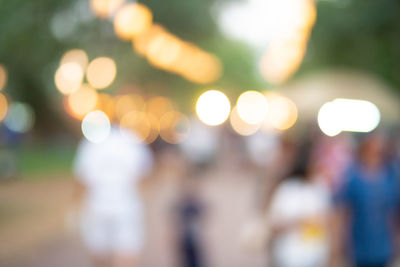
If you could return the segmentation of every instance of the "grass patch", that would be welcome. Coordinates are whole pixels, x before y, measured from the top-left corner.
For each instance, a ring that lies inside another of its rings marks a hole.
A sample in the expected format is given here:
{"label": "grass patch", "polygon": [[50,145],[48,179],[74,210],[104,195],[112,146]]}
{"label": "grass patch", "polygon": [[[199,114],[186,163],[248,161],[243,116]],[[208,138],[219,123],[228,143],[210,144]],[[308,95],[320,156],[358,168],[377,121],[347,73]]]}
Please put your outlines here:
{"label": "grass patch", "polygon": [[75,152],[76,148],[74,146],[68,147],[54,147],[50,146],[42,147],[34,147],[30,146],[18,149],[15,153],[16,153],[18,173],[21,177],[35,177],[41,174],[64,173],[70,173]]}

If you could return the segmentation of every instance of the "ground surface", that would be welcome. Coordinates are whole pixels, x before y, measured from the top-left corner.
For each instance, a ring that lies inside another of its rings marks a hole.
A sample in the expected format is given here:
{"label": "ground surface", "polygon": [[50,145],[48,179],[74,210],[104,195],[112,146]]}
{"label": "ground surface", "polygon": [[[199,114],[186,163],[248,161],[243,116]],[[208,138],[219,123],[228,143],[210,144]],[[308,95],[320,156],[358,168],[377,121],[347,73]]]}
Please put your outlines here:
{"label": "ground surface", "polygon": [[[72,178],[68,175],[56,175],[42,179],[32,179],[0,183],[0,267],[82,267],[89,266],[88,257],[73,226],[69,221],[68,214],[73,187]],[[254,207],[255,177],[244,172],[218,169],[204,175],[196,185],[196,191],[204,208],[199,230],[201,237],[204,261],[208,267],[257,267],[266,266],[266,261],[264,253],[246,252],[240,245],[238,235],[244,222],[254,215]],[[178,187],[166,177],[155,177],[146,182],[143,193],[146,211],[148,233],[146,246],[144,251],[143,266],[147,267],[175,267],[179,266],[178,232],[176,210],[177,205]]]}

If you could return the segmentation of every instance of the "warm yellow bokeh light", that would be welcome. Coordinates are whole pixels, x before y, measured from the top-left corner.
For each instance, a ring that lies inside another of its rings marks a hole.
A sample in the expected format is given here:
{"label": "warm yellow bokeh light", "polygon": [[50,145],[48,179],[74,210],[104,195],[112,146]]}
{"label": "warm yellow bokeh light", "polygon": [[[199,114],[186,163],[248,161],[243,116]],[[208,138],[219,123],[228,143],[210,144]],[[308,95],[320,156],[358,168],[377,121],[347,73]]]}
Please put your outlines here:
{"label": "warm yellow bokeh light", "polygon": [[316,14],[315,1],[307,0],[302,0],[300,1],[293,1],[286,7],[281,9],[281,14],[279,14],[280,22],[277,22],[277,26],[280,29],[271,41],[260,63],[260,72],[265,79],[271,83],[277,84],[281,84],[288,80],[296,71],[299,67],[303,60],[306,50],[311,31],[316,19]]}
{"label": "warm yellow bokeh light", "polygon": [[152,41],[155,38],[161,34],[164,34],[168,32],[161,26],[157,24],[153,24],[142,33],[134,38],[132,42],[135,52],[141,55],[145,55],[147,51],[149,45]]}
{"label": "warm yellow bokeh light", "polygon": [[264,78],[270,82],[276,84],[280,84],[284,82],[290,78],[293,73],[297,70],[301,63],[305,54],[306,50],[306,38],[296,38],[297,39],[289,40],[285,40],[272,42],[270,46],[265,54],[261,60],[260,65],[260,71]]}
{"label": "warm yellow bokeh light", "polygon": [[167,70],[172,71],[175,64],[180,55],[182,48],[181,41],[177,38],[171,34],[167,33],[161,33],[150,41],[146,50],[146,55],[150,63],[156,66]]}
{"label": "warm yellow bokeh light", "polygon": [[67,100],[68,110],[72,116],[78,119],[82,119],[86,114],[92,111],[96,108],[98,100],[98,95],[95,89],[94,89],[88,85],[83,84],[80,89],[73,93],[69,95]]}
{"label": "warm yellow bokeh light", "polygon": [[294,125],[297,119],[298,113],[297,108],[293,101],[288,98],[283,96],[276,93],[269,92],[265,94],[269,104],[267,117],[263,123],[268,127],[272,127],[279,130],[284,130],[288,129]]}
{"label": "warm yellow bokeh light", "polygon": [[190,129],[190,122],[188,118],[183,114],[176,111],[172,111],[167,113],[160,118],[160,136],[165,142],[173,144],[177,144],[183,142],[188,136]]}
{"label": "warm yellow bokeh light", "polygon": [[113,15],[116,10],[126,1],[124,0],[90,0],[90,5],[92,10],[95,15],[99,17],[104,19],[109,17]]}
{"label": "warm yellow bokeh light", "polygon": [[295,1],[294,5],[292,5],[292,9],[288,9],[293,13],[288,15],[292,18],[290,23],[291,23],[293,28],[297,30],[309,30],[314,24],[316,20],[316,11],[315,2],[310,0],[304,0],[302,1]]}
{"label": "warm yellow bokeh light", "polygon": [[98,94],[98,99],[96,109],[99,110],[100,110],[105,113],[110,120],[112,122],[115,116],[115,103],[113,97],[107,94],[100,93],[102,94]]}
{"label": "warm yellow bokeh light", "polygon": [[60,62],[60,66],[61,65],[68,63],[76,63],[80,66],[83,71],[85,71],[88,63],[88,58],[87,54],[84,50],[78,49],[74,49],[65,53],[62,58]]}
{"label": "warm yellow bokeh light", "polygon": [[192,70],[196,55],[202,51],[191,43],[181,41],[180,44],[181,48],[175,63],[172,67],[172,71],[180,74],[183,75],[186,73],[191,72]]}
{"label": "warm yellow bokeh light", "polygon": [[201,121],[207,125],[214,126],[219,125],[225,122],[229,116],[231,107],[230,102],[227,96],[223,93],[217,90],[210,90],[203,93],[198,99],[196,105],[196,111],[197,115]]}
{"label": "warm yellow bokeh light", "polygon": [[150,9],[143,4],[135,3],[131,3],[122,7],[116,14],[114,21],[114,28],[116,35],[120,38],[124,40],[130,40],[146,31],[147,28],[151,26],[152,22],[152,13]]}
{"label": "warm yellow bokeh light", "polygon": [[147,102],[147,112],[154,115],[157,119],[161,118],[164,114],[175,109],[173,104],[168,98],[160,96],[150,98]]}
{"label": "warm yellow bokeh light", "polygon": [[239,116],[237,112],[237,108],[236,106],[232,109],[230,117],[230,123],[233,130],[240,135],[244,136],[248,136],[254,134],[260,129],[261,125],[259,124],[249,124],[242,120],[240,116]]}
{"label": "warm yellow bokeh light", "polygon": [[125,94],[127,95],[122,95],[117,97],[115,103],[115,113],[117,117],[117,118],[121,119],[124,115],[131,111],[143,111],[145,107],[145,102],[144,98],[140,95],[136,94]]}
{"label": "warm yellow bokeh light", "polygon": [[222,65],[219,59],[212,55],[198,49],[193,50],[185,55],[186,58],[183,62],[185,62],[183,65],[181,60],[179,63],[181,74],[187,79],[193,82],[198,83],[209,83],[214,81],[218,79],[222,72]]}
{"label": "warm yellow bokeh light", "polygon": [[91,86],[97,89],[103,89],[109,86],[114,80],[116,76],[117,70],[114,60],[108,57],[99,57],[91,61],[87,69],[87,79]]}
{"label": "warm yellow bokeh light", "polygon": [[4,95],[0,93],[0,121],[2,121],[5,117],[7,113],[8,107],[8,103],[7,99]]}
{"label": "warm yellow bokeh light", "polygon": [[141,34],[135,37],[132,42],[135,50],[138,54],[146,56],[149,62],[156,67],[160,68],[167,71],[179,74],[188,80],[197,83],[209,83],[215,81],[221,76],[222,70],[222,62],[215,56],[202,50],[194,45],[183,41],[176,36],[170,33],[161,26],[156,24],[154,24]]}
{"label": "warm yellow bokeh light", "polygon": [[145,112],[137,111],[130,111],[121,118],[120,123],[121,126],[132,131],[136,134],[137,134],[140,140],[140,142],[143,142],[148,138],[152,131],[152,126],[150,121],[146,113]]}
{"label": "warm yellow bokeh light", "polygon": [[268,110],[268,102],[264,95],[256,91],[246,91],[240,95],[237,101],[237,112],[241,119],[245,122],[249,124],[257,124],[262,122],[265,118],[267,114]]}
{"label": "warm yellow bokeh light", "polygon": [[151,127],[150,131],[148,135],[144,141],[146,144],[150,144],[154,142],[157,138],[159,134],[159,128],[160,128],[159,124],[159,120],[152,114],[146,113],[148,114],[146,114]]}
{"label": "warm yellow bokeh light", "polygon": [[84,71],[83,70],[79,64],[74,62],[71,62],[60,65],[55,74],[55,84],[58,90],[63,94],[67,95],[72,93],[76,91],[81,87],[84,75]]}
{"label": "warm yellow bokeh light", "polygon": [[1,64],[0,65],[0,92],[4,88],[7,82],[8,78],[7,76],[8,76],[6,68]]}

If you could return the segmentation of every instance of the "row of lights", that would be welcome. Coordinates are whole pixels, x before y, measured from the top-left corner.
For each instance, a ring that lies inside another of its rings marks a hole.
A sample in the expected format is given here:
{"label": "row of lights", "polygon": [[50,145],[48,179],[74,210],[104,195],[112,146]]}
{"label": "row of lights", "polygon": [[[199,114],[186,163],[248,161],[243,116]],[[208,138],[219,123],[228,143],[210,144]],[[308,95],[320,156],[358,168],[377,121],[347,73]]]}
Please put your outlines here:
{"label": "row of lights", "polygon": [[[33,110],[28,104],[20,102],[16,102],[11,101],[9,97],[2,93],[0,93],[0,116],[0,122],[3,122],[6,127],[10,130],[16,133],[25,133],[32,129],[35,119],[35,115]],[[6,87],[7,82],[8,78],[8,73],[6,67],[0,63],[0,92]]]}
{"label": "row of lights", "polygon": [[232,127],[239,135],[248,136],[253,134],[260,130],[268,132],[275,130],[285,130],[291,128],[295,123],[297,119],[297,109],[295,104],[288,98],[275,92],[268,92],[262,93],[255,91],[247,91],[241,94],[236,101],[236,105],[232,108],[229,99],[223,92],[216,90],[210,90],[203,93],[198,99],[196,105],[196,112],[199,119],[205,124],[211,126],[216,126],[222,124],[229,118]]}
{"label": "row of lights", "polygon": [[[216,90],[210,90],[203,93],[198,99],[196,105],[196,112],[199,119],[205,124],[211,126],[216,126],[222,124],[229,118],[232,129],[241,135],[248,136],[253,134],[260,130],[267,132],[271,132],[271,130],[286,130],[293,126],[297,120],[298,112],[295,104],[288,98],[275,92],[268,91],[263,93],[255,91],[247,91],[241,94],[236,101],[236,105],[232,108],[229,99],[223,92]],[[379,125],[381,118],[380,112],[376,105],[368,101],[364,100],[348,99],[338,98],[323,104],[318,113],[318,124],[322,132],[328,136],[334,137],[344,131],[349,132],[371,132]]]}
{"label": "row of lights", "polygon": [[138,3],[129,3],[125,4],[123,0],[91,0],[91,6],[93,11],[98,17],[103,18],[114,17],[114,30],[116,35],[121,39],[125,41],[131,41],[136,52],[144,57],[154,66],[163,70],[181,75],[188,80],[197,83],[209,83],[218,79],[222,72],[222,65],[220,61],[216,56],[204,51],[193,44],[183,41],[158,24],[153,23],[153,16],[151,10],[145,5]]}
{"label": "row of lights", "polygon": [[312,28],[316,19],[316,9],[314,0],[285,0],[287,1],[277,2],[282,4],[280,13],[282,13],[280,24],[281,29],[277,35],[271,42],[261,60],[259,67],[261,73],[264,78],[271,83],[276,84],[281,84],[290,78],[300,65],[306,52],[308,40],[310,36]]}
{"label": "row of lights", "polygon": [[58,68],[55,74],[55,85],[60,92],[65,95],[73,95],[82,89],[82,85],[86,79],[89,86],[94,89],[101,90],[110,86],[115,79],[117,72],[117,68],[113,59],[108,57],[98,57],[89,62],[89,61],[86,51],[75,49],[69,51],[63,55]]}
{"label": "row of lights", "polygon": [[[64,54],[60,61],[60,65],[55,74],[55,83],[57,88],[64,96],[63,102],[66,112],[72,117],[82,121],[82,130],[85,137],[92,141],[97,141],[96,134],[92,137],[90,133],[93,133],[91,125],[98,125],[100,121],[103,128],[108,128],[108,124],[115,123],[136,133],[141,141],[147,143],[151,143],[159,136],[167,142],[172,143],[179,143],[186,137],[190,127],[188,118],[183,114],[177,110],[169,99],[161,96],[145,97],[139,94],[125,94],[114,96],[105,93],[99,92],[111,85],[115,78],[117,71],[116,63],[111,58],[105,57],[100,57],[93,59],[90,64],[86,51],[75,49],[69,51]],[[108,119],[103,119],[105,115]]]}

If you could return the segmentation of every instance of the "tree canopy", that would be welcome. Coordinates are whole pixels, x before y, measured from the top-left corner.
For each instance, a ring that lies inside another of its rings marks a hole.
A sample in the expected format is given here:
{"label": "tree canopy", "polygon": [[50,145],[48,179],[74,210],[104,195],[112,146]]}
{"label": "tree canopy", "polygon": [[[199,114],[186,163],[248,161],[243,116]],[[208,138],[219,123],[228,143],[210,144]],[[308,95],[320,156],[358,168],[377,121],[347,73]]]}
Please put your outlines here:
{"label": "tree canopy", "polygon": [[[141,1],[152,10],[155,22],[159,23],[176,35],[183,39],[194,43],[201,48],[218,56],[222,60],[224,71],[222,77],[214,83],[202,85],[192,83],[179,76],[152,67],[145,59],[134,52],[131,43],[120,40],[114,35],[112,21],[102,20],[91,15],[88,0],[12,0],[0,0],[0,62],[6,66],[9,74],[9,80],[5,92],[14,99],[27,102],[33,106],[38,117],[37,126],[52,129],[59,128],[58,119],[62,111],[60,107],[61,97],[56,91],[54,83],[54,74],[63,53],[72,48],[80,48],[85,50],[91,59],[98,56],[109,56],[115,59],[118,67],[117,78],[109,89],[112,93],[124,84],[133,84],[139,87],[143,92],[164,95],[172,98],[185,112],[192,112],[196,96],[206,88],[222,88],[233,100],[242,90],[255,89],[263,89],[269,87],[268,83],[262,81],[257,69],[257,59],[255,53],[249,45],[225,37],[219,30],[212,8],[217,2],[241,1],[239,0],[152,0]],[[319,0],[317,4],[317,20],[313,30],[307,53],[303,63],[295,76],[299,76],[317,70],[338,67],[348,67],[367,71],[381,76],[395,88],[400,88],[400,2],[396,0]]]}

